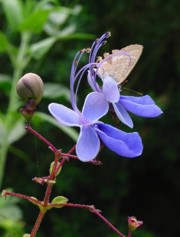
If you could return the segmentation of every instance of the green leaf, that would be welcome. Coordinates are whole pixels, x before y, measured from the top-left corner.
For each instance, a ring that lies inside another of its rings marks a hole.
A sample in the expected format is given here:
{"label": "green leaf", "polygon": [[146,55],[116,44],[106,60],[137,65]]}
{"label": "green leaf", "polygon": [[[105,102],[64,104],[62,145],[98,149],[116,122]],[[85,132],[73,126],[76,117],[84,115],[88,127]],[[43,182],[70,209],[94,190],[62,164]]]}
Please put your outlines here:
{"label": "green leaf", "polygon": [[26,17],[22,23],[21,23],[19,27],[20,31],[27,31],[33,33],[41,33],[43,29],[43,27],[46,22],[48,18],[49,12],[51,10],[46,9],[42,9],[31,13],[30,15]]}
{"label": "green leaf", "polygon": [[[54,198],[51,203],[54,204],[64,204],[68,202],[68,199],[66,197],[62,196],[58,196]],[[54,208],[61,208],[64,206],[57,206]]]}
{"label": "green leaf", "polygon": [[78,135],[78,134],[73,128],[65,127],[56,122],[56,120],[54,118],[47,114],[40,112],[36,112],[33,117],[32,123],[33,122],[36,120],[44,121],[48,122],[53,125],[57,127],[63,131],[65,133],[71,138],[75,141],[77,141]]}
{"label": "green leaf", "polygon": [[54,24],[58,26],[63,24],[67,20],[69,15],[69,11],[67,11],[63,8],[59,8],[59,11],[56,10],[56,11],[51,12],[50,16],[49,14],[49,21]]}
{"label": "green leaf", "polygon": [[56,39],[52,37],[50,37],[48,38],[33,44],[30,47],[29,52],[32,56],[34,58],[37,60],[39,59],[46,54],[53,45],[55,43]]}
{"label": "green leaf", "polygon": [[9,75],[1,74],[0,75],[0,91],[2,91],[6,93],[8,93],[10,91],[11,85],[11,80]]}
{"label": "green leaf", "polygon": [[0,115],[0,146],[3,142],[3,140],[6,133],[6,129],[4,125],[5,117],[1,112]]}
{"label": "green leaf", "polygon": [[10,219],[14,221],[17,221],[21,219],[22,218],[22,214],[19,207],[15,205],[7,205],[9,206],[1,207],[0,221],[1,220],[2,222],[2,219]]}
{"label": "green leaf", "polygon": [[11,144],[20,139],[26,132],[24,128],[24,119],[22,118],[17,118],[17,120],[15,120],[8,134],[8,143]]}
{"label": "green leaf", "polygon": [[43,96],[46,98],[51,99],[56,99],[60,97],[65,97],[66,100],[70,101],[70,94],[69,89],[68,89],[62,85],[61,85],[57,83],[45,83],[44,86],[44,92]]}
{"label": "green leaf", "polygon": [[0,53],[7,53],[9,56],[12,64],[14,64],[18,49],[13,45],[9,42],[6,36],[3,32],[0,32]]}
{"label": "green leaf", "polygon": [[64,40],[79,39],[89,39],[87,40],[92,39],[96,38],[95,37],[93,34],[79,33],[73,33],[69,34],[69,28],[68,30],[63,32],[63,31],[57,34],[59,35],[56,35],[56,38],[59,40]]}
{"label": "green leaf", "polygon": [[22,213],[20,209],[17,205],[16,203],[18,202],[17,198],[8,197],[7,196],[5,200],[5,198],[0,198],[0,221],[2,225],[2,222],[6,222],[7,220],[8,219],[13,221],[17,221],[21,219],[22,219]]}
{"label": "green leaf", "polygon": [[5,34],[2,32],[0,32],[0,53],[5,52],[8,50],[9,46],[10,46]]}
{"label": "green leaf", "polygon": [[[50,175],[51,173],[53,168],[54,162],[52,162],[50,166],[49,173]],[[58,171],[56,175],[56,176],[59,175],[60,171],[61,173],[62,167],[61,165],[61,167]]]}
{"label": "green leaf", "polygon": [[19,25],[23,18],[23,13],[22,9],[23,9],[22,1],[20,0],[1,0],[3,7],[4,12],[8,23],[9,28],[13,31],[17,31]]}
{"label": "green leaf", "polygon": [[56,35],[59,31],[60,26],[65,23],[69,16],[69,11],[65,10],[64,8],[60,8],[59,11],[55,11],[50,13],[48,21],[45,25],[44,27],[44,31],[49,35]]}

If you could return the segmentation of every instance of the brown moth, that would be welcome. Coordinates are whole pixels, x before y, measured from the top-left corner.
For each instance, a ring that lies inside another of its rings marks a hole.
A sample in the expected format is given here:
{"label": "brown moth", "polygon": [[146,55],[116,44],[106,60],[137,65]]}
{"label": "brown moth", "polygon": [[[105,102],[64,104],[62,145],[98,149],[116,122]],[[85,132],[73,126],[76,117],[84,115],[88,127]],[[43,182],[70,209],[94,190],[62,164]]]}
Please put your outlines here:
{"label": "brown moth", "polygon": [[134,67],[139,59],[141,55],[143,50],[143,46],[142,45],[134,44],[135,45],[130,45],[119,50],[112,50],[112,54],[106,53],[103,56],[105,57],[99,57],[98,60],[97,75],[103,80],[104,77],[108,76],[113,78],[117,83],[119,85],[123,83]]}

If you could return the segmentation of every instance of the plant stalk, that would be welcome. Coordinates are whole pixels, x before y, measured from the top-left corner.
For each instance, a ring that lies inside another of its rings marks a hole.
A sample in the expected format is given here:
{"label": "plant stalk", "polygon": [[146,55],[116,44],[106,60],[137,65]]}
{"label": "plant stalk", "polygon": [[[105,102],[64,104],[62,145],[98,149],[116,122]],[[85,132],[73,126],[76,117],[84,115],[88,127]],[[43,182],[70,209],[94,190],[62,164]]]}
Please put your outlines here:
{"label": "plant stalk", "polygon": [[15,66],[12,62],[12,65],[14,65],[14,73],[13,75],[11,89],[9,97],[9,102],[6,115],[5,126],[5,133],[3,139],[3,143],[1,144],[0,151],[0,187],[1,189],[5,169],[5,165],[7,157],[7,155],[9,147],[8,137],[10,129],[13,123],[14,113],[17,109],[17,104],[18,98],[16,92],[16,85],[19,78],[21,77],[22,73],[28,62],[25,58],[29,41],[31,36],[27,33],[23,33],[25,34],[22,34],[21,42],[18,54],[16,58],[16,62]]}

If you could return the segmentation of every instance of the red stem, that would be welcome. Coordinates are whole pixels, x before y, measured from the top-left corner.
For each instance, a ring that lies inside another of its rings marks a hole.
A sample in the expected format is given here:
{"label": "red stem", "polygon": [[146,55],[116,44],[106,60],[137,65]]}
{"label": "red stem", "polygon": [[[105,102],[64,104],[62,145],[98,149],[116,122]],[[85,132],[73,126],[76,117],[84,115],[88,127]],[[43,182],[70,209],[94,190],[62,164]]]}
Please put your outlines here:
{"label": "red stem", "polygon": [[55,153],[59,150],[53,146],[49,141],[40,134],[33,129],[28,122],[25,126],[25,129],[37,137],[41,140],[49,147],[50,147],[51,150]]}
{"label": "red stem", "polygon": [[44,216],[46,212],[40,211],[35,223],[30,235],[30,237],[35,237],[38,230],[42,221]]}
{"label": "red stem", "polygon": [[120,236],[123,237],[125,237],[122,233],[109,222],[100,212],[96,211],[94,213],[101,219],[115,232]]}
{"label": "red stem", "polygon": [[[57,153],[56,151],[54,163],[52,169],[50,176],[48,178],[49,181],[54,181],[56,177],[56,172],[58,164],[59,158],[60,160],[61,154],[59,150]],[[47,189],[46,187],[46,192],[44,198],[44,206],[47,206],[49,202],[50,195],[52,190],[53,183],[48,182]]]}
{"label": "red stem", "polygon": [[[62,159],[60,163],[59,164],[59,159],[62,157],[66,157],[73,158],[77,159],[78,157],[72,154],[75,149],[75,145],[67,154],[63,153],[55,147],[45,138],[33,129],[31,127],[29,123],[25,125],[25,129],[37,137],[41,140],[55,153],[55,157],[54,162],[50,176],[48,178],[47,186],[45,194],[43,201],[43,205],[44,207],[49,206],[50,207],[66,206],[80,208],[87,209],[92,212],[94,213],[102,220],[116,233],[121,237],[125,237],[122,233],[111,224],[100,212],[101,211],[97,209],[92,205],[85,205],[69,203],[61,204],[50,204],[49,202],[50,196],[55,179],[56,179],[56,175],[58,171],[66,161],[66,158]],[[35,237],[38,230],[45,214],[47,210],[42,208],[40,211],[33,228],[31,232],[30,237]],[[25,195],[18,194],[14,194],[14,196],[17,196],[26,199],[30,201],[35,201],[31,198]],[[100,164],[99,161],[93,161],[92,163],[96,164]],[[40,203],[41,207],[42,206],[42,202],[37,201],[36,204]],[[129,235],[128,233],[128,237],[132,237]],[[7,194],[8,196],[8,191]]]}
{"label": "red stem", "polygon": [[[99,212],[101,211],[97,209],[92,205],[87,205],[79,204],[69,203],[66,203],[62,204],[49,204],[49,206],[54,207],[62,206],[71,207],[78,208],[87,209],[93,213],[94,213],[102,220],[116,233],[121,237],[125,237],[125,235],[124,235],[116,228]],[[131,235],[127,236],[130,237],[131,237]]]}
{"label": "red stem", "polygon": [[23,194],[11,192],[4,190],[1,195],[2,196],[6,196],[4,197],[8,196],[12,196],[17,197],[23,199],[25,199],[33,203],[36,203],[38,205],[42,205],[41,201],[38,200],[34,198]]}
{"label": "red stem", "polygon": [[69,150],[68,154],[70,154],[74,152],[76,147],[76,145],[75,145]]}

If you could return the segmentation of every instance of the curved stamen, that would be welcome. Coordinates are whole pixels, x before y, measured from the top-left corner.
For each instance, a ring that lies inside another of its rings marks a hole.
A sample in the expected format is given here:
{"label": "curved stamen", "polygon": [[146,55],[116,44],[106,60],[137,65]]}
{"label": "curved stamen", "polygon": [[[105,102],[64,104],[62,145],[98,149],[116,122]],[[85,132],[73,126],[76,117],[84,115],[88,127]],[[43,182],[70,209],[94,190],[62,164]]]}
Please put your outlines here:
{"label": "curved stamen", "polygon": [[78,52],[75,56],[72,64],[70,76],[70,93],[71,103],[74,110],[78,110],[77,108],[75,95],[74,90],[74,86],[75,80],[78,78],[75,76],[77,69],[78,65],[81,58],[85,52],[85,50],[80,50],[82,51],[78,51]]}
{"label": "curved stamen", "polygon": [[95,58],[100,47],[104,45],[104,44],[107,42],[103,40],[111,36],[110,32],[107,32],[103,34],[100,38],[95,41],[94,42],[91,47],[89,58],[89,62],[95,62]]}
{"label": "curved stamen", "polygon": [[[99,91],[100,89],[97,83],[96,82],[97,70],[93,70],[96,69],[98,64],[95,61],[95,60],[97,53],[101,46],[105,44],[107,42],[104,40],[110,36],[110,32],[107,32],[101,36],[100,38],[93,42],[93,43],[90,50],[89,59],[89,63],[84,66],[78,71],[77,70],[80,60],[84,53],[89,51],[89,49],[83,49],[78,52],[75,56],[72,64],[70,76],[70,94],[72,107],[75,111],[79,111],[77,107],[76,100],[76,98],[80,83],[85,72],[88,70],[90,71],[90,75],[92,80],[92,82],[96,91]],[[78,78],[78,82],[75,90],[74,86],[75,82]]]}

